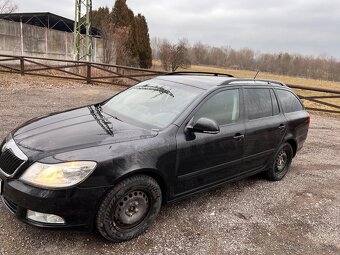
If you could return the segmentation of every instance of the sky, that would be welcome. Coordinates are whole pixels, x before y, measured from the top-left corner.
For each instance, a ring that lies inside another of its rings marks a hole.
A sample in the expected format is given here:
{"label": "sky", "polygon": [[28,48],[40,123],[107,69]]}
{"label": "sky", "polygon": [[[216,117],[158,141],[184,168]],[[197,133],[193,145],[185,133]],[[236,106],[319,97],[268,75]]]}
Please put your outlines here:
{"label": "sky", "polygon": [[[192,44],[198,41],[214,46],[229,46],[235,49],[247,48],[264,53],[268,52],[272,53],[285,52],[327,57],[334,57],[340,60],[340,0],[335,0],[127,0],[128,7],[133,10],[135,14],[140,13],[146,17],[149,27],[150,37],[166,38],[175,43],[180,39],[185,38]],[[74,15],[74,0],[59,0],[55,1],[37,0],[14,0],[19,7],[19,12],[50,12],[73,19]],[[114,4],[114,0],[93,0],[93,10],[103,5],[111,8]]]}

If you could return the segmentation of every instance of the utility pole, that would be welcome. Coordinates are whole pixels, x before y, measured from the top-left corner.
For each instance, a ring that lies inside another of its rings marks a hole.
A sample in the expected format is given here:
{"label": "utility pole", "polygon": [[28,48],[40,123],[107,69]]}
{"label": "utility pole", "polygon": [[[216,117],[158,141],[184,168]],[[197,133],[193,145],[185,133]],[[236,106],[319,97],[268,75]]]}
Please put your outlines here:
{"label": "utility pole", "polygon": [[[92,41],[91,37],[92,23],[92,0],[75,0],[75,11],[74,34],[74,60],[81,60],[92,61]],[[85,35],[84,32],[84,27],[85,29]]]}

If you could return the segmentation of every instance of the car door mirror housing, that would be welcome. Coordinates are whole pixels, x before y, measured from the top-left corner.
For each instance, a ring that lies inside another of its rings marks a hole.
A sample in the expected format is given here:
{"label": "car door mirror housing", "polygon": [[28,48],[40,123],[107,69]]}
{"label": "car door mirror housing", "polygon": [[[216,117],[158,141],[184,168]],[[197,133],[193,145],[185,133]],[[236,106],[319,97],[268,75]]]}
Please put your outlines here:
{"label": "car door mirror housing", "polygon": [[191,125],[187,126],[187,130],[191,132],[202,133],[214,134],[218,134],[220,131],[220,129],[218,123],[214,120],[209,118],[201,117],[203,118],[199,118],[191,127]]}

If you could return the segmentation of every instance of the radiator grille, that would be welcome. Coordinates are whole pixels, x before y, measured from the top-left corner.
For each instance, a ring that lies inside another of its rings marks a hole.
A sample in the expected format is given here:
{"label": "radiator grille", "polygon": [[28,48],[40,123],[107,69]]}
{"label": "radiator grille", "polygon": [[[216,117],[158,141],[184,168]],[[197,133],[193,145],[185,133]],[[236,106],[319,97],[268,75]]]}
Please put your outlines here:
{"label": "radiator grille", "polygon": [[13,153],[10,149],[8,149],[6,150],[0,154],[0,169],[7,175],[13,175],[16,170],[26,161],[22,160],[15,155]]}

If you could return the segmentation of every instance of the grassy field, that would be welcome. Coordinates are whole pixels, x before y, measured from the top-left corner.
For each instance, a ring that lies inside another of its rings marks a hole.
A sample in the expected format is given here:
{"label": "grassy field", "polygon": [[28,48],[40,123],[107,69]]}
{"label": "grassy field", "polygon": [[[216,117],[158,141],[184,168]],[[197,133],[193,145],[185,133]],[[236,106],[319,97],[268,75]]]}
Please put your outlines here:
{"label": "grassy field", "polygon": [[[300,77],[296,77],[280,75],[272,74],[270,73],[260,72],[257,77],[257,79],[264,79],[277,80],[289,84],[314,87],[331,89],[340,90],[340,82],[336,82],[321,80],[309,79]],[[219,67],[209,66],[193,65],[188,69],[179,69],[179,71],[196,71],[209,72],[226,73],[234,75],[235,77],[250,78],[254,78],[256,71],[226,69]],[[333,94],[296,89],[295,90],[298,94],[302,96],[317,96],[336,95]],[[317,103],[312,102],[307,100],[303,100],[305,107],[317,108],[333,110],[337,110],[337,109],[330,107]],[[340,106],[340,98],[334,98],[330,99],[319,99],[321,101],[333,104]],[[155,68],[161,68],[161,64],[158,60],[153,62]],[[321,113],[317,112],[320,114],[330,115],[340,117],[340,114]]]}

